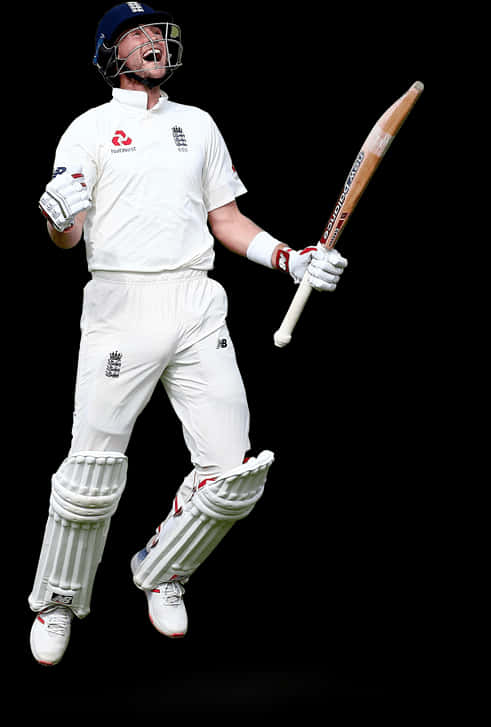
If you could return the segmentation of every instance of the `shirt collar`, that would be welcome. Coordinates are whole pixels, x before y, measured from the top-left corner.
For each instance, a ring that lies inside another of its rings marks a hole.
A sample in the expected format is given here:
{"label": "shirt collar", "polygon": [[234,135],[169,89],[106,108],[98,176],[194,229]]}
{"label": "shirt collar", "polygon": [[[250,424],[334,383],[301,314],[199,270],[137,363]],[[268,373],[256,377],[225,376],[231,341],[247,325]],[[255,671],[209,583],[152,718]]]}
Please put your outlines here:
{"label": "shirt collar", "polygon": [[[147,104],[147,95],[145,91],[137,91],[117,88],[113,88],[113,99],[124,106],[127,106],[144,110],[146,110]],[[154,106],[152,110],[159,108],[167,100],[168,96],[165,92],[161,91],[159,102]]]}

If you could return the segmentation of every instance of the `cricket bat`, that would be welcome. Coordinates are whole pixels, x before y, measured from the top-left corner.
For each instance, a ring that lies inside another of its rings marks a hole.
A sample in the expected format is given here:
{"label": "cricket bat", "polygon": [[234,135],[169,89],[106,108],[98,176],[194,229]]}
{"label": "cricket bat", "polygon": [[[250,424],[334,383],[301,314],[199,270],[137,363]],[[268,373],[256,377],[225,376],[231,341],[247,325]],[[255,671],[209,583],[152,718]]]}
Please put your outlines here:
{"label": "cricket bat", "polygon": [[[374,173],[393,140],[424,89],[423,83],[416,80],[406,92],[385,111],[371,130],[354,161],[335,206],[319,242],[329,250],[334,247]],[[303,310],[312,291],[305,275],[279,328],[274,335],[275,346],[282,348],[290,342],[294,328]]]}

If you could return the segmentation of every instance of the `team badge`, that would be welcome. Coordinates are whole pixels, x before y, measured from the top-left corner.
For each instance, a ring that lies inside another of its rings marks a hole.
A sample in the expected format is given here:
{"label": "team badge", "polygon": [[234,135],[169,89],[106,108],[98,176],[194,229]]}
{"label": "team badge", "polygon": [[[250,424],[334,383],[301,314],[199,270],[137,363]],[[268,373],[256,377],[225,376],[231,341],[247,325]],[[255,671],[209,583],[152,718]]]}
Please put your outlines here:
{"label": "team badge", "polygon": [[112,351],[109,355],[106,367],[105,376],[112,378],[119,378],[122,362],[122,354],[118,351]]}
{"label": "team badge", "polygon": [[187,142],[185,134],[181,126],[175,126],[171,128],[174,141],[179,151],[187,152],[188,150]]}

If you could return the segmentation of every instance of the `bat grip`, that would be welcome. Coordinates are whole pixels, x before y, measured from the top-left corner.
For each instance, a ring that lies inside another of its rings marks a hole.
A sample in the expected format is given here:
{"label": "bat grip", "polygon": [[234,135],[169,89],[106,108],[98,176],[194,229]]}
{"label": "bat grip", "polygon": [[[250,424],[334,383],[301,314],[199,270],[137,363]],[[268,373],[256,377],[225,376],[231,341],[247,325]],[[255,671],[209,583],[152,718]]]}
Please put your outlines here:
{"label": "bat grip", "polygon": [[292,334],[296,324],[303,310],[312,291],[312,288],[308,282],[308,276],[305,274],[292,300],[289,308],[279,328],[274,335],[274,345],[281,348],[287,345],[291,340]]}

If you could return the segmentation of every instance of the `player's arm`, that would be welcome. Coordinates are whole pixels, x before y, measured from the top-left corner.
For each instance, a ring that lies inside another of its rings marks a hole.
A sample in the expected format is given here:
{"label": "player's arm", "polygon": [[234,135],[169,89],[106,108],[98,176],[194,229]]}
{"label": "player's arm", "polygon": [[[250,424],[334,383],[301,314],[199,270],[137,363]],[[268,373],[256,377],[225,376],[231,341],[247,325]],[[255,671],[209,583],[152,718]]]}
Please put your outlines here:
{"label": "player's arm", "polygon": [[74,247],[80,241],[87,209],[91,206],[82,168],[70,168],[61,166],[56,169],[53,179],[47,185],[44,193],[39,200],[40,210],[47,220],[47,228],[51,239],[58,247],[66,249]]}
{"label": "player's arm", "polygon": [[[208,219],[212,233],[217,240],[234,253],[245,256],[252,240],[262,231],[254,222],[240,212],[237,203],[234,201],[209,212]],[[277,243],[278,248],[282,243]]]}
{"label": "player's arm", "polygon": [[318,290],[334,291],[347,262],[337,251],[326,251],[320,247],[309,247],[301,251],[294,250],[274,238],[241,213],[236,202],[234,201],[208,212],[208,219],[212,233],[226,248],[255,262],[270,268],[282,270],[289,273],[296,283],[300,282],[307,270],[311,286]]}
{"label": "player's arm", "polygon": [[83,211],[76,215],[74,219],[73,225],[69,228],[61,232],[55,228],[49,220],[47,220],[47,227],[49,236],[55,245],[63,249],[69,249],[74,247],[78,244],[82,237],[83,227],[86,215],[86,211]]}

